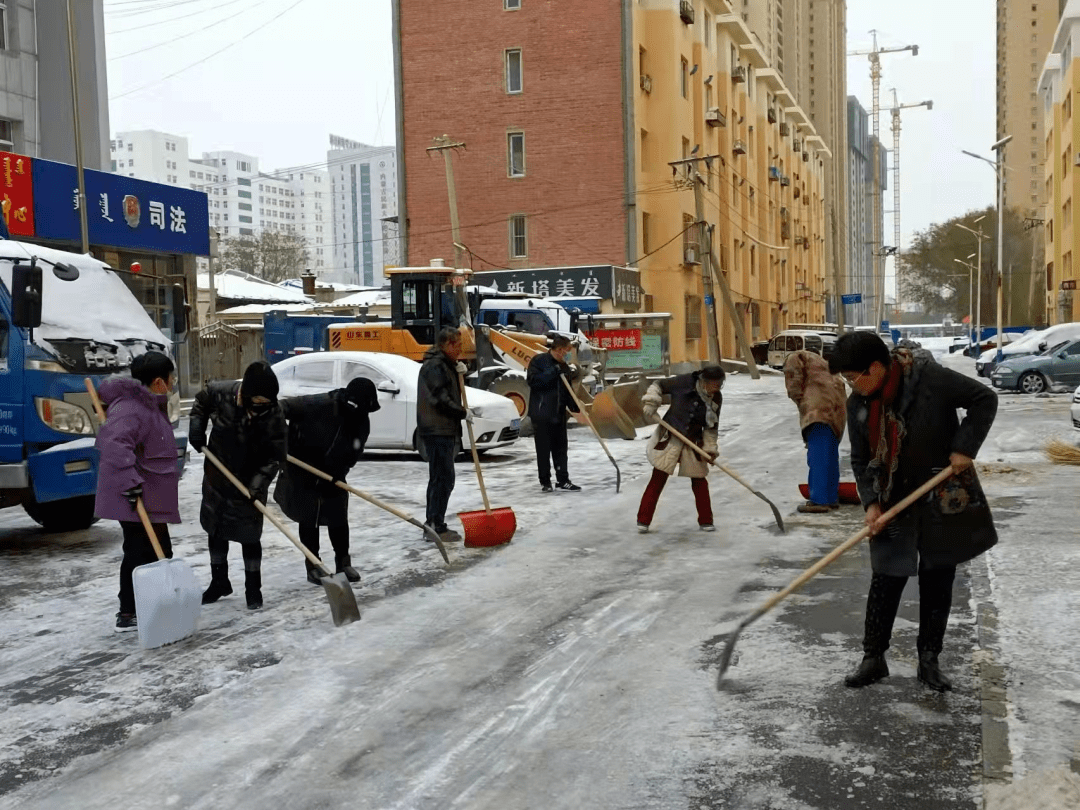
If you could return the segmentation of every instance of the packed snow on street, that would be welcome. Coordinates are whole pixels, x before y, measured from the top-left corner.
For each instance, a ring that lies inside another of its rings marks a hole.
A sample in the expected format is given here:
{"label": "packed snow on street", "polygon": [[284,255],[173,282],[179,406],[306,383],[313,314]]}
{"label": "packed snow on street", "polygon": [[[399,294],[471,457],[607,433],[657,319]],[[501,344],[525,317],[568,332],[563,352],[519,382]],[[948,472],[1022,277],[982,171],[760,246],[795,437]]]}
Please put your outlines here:
{"label": "packed snow on street", "polygon": [[[861,509],[852,505],[823,516],[795,513],[807,468],[797,415],[779,376],[729,375],[721,421],[721,459],[780,506],[788,532],[778,532],[767,505],[717,470],[709,477],[718,531],[698,532],[688,480],[669,481],[650,534],[637,534],[634,516],[649,473],[643,428],[635,441],[608,442],[622,472],[622,493],[615,493],[615,471],[587,428],[570,431],[570,474],[583,492],[541,494],[529,438],[483,458],[491,506],[513,508],[519,526],[511,544],[490,550],[449,546],[449,567],[419,530],[356,498],[351,506],[352,559],[364,578],[354,587],[364,618],[335,628],[323,590],[306,582],[302,556],[271,524],[264,527],[263,610],[248,611],[241,593],[203,607],[199,631],[174,645],[143,651],[135,634],[113,632],[121,540],[118,524],[104,520],[77,534],[48,535],[17,509],[0,512],[0,807],[5,808],[712,808],[951,808],[1074,807],[1080,730],[1080,557],[1076,502],[1080,467],[1051,466],[1040,450],[1050,437],[1072,441],[1068,395],[1001,395],[998,418],[977,462],[1000,531],[1000,545],[960,570],[942,664],[955,683],[951,693],[930,692],[915,679],[918,588],[909,582],[889,655],[892,677],[862,690],[845,689],[842,679],[859,661],[870,556],[863,543],[740,635],[731,670],[717,689],[717,662],[738,621],[861,526]],[[364,457],[348,481],[422,519],[427,469],[415,454],[379,453]],[[182,525],[173,528],[174,549],[205,585],[210,579],[205,535],[198,525],[202,459],[193,454],[181,482]],[[470,461],[460,460],[450,512],[483,508]],[[233,583],[243,582],[240,549],[229,554]],[[971,374],[970,360],[945,356],[942,361]],[[851,478],[846,439],[841,446],[843,479]]]}

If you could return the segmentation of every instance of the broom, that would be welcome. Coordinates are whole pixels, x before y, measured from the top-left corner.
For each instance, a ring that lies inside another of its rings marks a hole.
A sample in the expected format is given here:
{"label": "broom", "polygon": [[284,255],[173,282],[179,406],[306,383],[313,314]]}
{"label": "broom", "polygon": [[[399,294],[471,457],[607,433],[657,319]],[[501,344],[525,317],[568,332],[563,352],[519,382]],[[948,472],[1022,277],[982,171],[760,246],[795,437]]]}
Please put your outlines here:
{"label": "broom", "polygon": [[1062,464],[1080,466],[1080,447],[1076,446],[1054,438],[1044,447],[1044,452],[1050,461],[1056,464]]}

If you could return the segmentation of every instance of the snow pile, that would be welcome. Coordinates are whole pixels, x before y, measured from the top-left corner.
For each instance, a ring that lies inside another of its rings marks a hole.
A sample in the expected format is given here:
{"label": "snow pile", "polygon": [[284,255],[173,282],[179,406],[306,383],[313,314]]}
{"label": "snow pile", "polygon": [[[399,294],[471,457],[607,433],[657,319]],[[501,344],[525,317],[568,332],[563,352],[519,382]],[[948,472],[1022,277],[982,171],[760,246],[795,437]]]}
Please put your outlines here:
{"label": "snow pile", "polygon": [[[89,256],[11,241],[0,241],[0,279],[10,292],[12,281],[12,259],[19,258],[26,264],[33,255],[43,259],[42,324],[34,333],[36,343],[51,350],[48,341],[75,338],[113,343],[121,339],[133,339],[169,345],[170,341],[162,333],[121,279],[105,264]],[[71,282],[57,278],[50,263],[66,263],[79,269],[79,277]]]}
{"label": "snow pile", "polygon": [[978,378],[975,359],[964,355],[960,352],[956,352],[951,354],[946,353],[935,358],[942,367],[948,368],[973,378]]}
{"label": "snow pile", "polygon": [[[227,299],[274,303],[310,303],[311,299],[301,293],[297,293],[278,285],[236,270],[229,270],[215,275],[214,284],[217,296]],[[210,274],[201,274],[197,276],[198,290],[210,290]]]}
{"label": "snow pile", "polygon": [[1006,452],[1029,452],[1041,450],[1042,443],[1034,434],[1022,429],[1018,429],[1002,434],[995,439],[995,443],[999,450]]}
{"label": "snow pile", "polygon": [[949,349],[954,343],[954,337],[922,337],[917,340],[922,348],[932,353],[934,357],[939,359],[943,356],[949,354]]}
{"label": "snow pile", "polygon": [[988,785],[986,789],[985,801],[985,810],[1080,810],[1080,776],[1071,772],[1067,767],[1062,766],[1048,771],[1036,772],[1023,779],[1004,786]]}

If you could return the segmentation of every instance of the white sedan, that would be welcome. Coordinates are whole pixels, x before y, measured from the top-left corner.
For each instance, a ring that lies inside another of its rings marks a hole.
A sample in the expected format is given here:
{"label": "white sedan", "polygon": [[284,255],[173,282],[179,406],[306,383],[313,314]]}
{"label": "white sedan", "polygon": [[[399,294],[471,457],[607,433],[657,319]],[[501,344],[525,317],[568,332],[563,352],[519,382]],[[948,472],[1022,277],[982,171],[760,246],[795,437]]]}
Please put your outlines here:
{"label": "white sedan", "polygon": [[[280,385],[280,396],[284,398],[324,393],[345,386],[354,378],[365,377],[376,385],[381,409],[371,414],[371,430],[366,449],[415,450],[424,456],[424,450],[416,429],[416,401],[420,364],[410,359],[386,353],[342,351],[305,354],[284,360],[272,366]],[[469,405],[474,414],[474,429],[477,450],[481,452],[512,444],[520,434],[520,419],[514,403],[506,397],[470,387],[467,392]],[[463,426],[463,449],[469,450],[468,435]]]}

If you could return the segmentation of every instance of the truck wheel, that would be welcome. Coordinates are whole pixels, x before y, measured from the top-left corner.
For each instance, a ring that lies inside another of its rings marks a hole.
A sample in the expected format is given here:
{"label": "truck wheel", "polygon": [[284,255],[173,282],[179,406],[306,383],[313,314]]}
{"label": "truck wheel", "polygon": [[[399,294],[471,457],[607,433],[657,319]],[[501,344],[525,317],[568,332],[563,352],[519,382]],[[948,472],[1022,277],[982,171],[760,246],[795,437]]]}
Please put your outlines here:
{"label": "truck wheel", "polygon": [[85,496],[43,503],[38,503],[32,496],[22,504],[27,515],[49,532],[62,532],[84,530],[99,519],[94,516],[95,496]]}
{"label": "truck wheel", "polygon": [[522,378],[504,376],[495,380],[489,388],[489,392],[505,396],[513,402],[521,419],[519,436],[527,436],[532,434],[531,420],[527,417],[530,392],[528,384]]}

